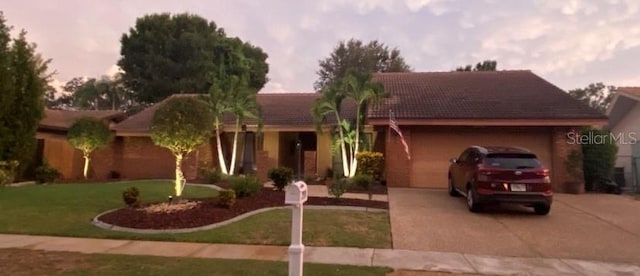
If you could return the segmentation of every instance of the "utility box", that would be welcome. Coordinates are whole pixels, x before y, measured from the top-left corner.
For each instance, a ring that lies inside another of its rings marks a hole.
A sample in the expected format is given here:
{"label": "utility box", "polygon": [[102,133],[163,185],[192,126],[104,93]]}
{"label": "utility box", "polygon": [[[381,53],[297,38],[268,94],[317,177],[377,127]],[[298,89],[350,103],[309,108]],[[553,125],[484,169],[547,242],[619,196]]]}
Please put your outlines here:
{"label": "utility box", "polygon": [[298,181],[288,185],[285,190],[285,204],[289,204],[294,205],[302,204],[307,201],[308,195],[307,186],[303,181]]}

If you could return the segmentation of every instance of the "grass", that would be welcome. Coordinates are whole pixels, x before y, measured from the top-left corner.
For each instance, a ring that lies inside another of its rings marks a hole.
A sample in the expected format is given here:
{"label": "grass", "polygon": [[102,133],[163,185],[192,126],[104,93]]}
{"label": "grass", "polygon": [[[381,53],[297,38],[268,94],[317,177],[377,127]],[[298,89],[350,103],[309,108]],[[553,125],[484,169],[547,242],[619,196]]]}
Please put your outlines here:
{"label": "grass", "polygon": [[[180,234],[139,234],[106,230],[95,227],[89,222],[94,216],[104,211],[125,206],[121,198],[121,193],[126,187],[135,186],[140,190],[143,202],[166,200],[167,196],[172,193],[172,183],[168,181],[135,181],[98,184],[68,184],[4,188],[0,189],[0,232],[5,233],[123,239],[176,241],[220,243],[288,245],[290,240],[290,210],[277,210],[261,213],[232,224],[211,230]],[[368,247],[377,248],[391,248],[391,239],[388,213],[369,213],[354,211],[330,210],[304,210],[303,241],[305,245],[316,246]],[[216,190],[200,187],[186,187],[184,197],[211,197],[217,194]]]}
{"label": "grass", "polygon": [[[114,275],[122,276],[131,275],[287,275],[288,266],[286,262],[244,260],[205,259],[189,258],[177,258],[146,256],[138,256],[99,254],[85,254],[65,252],[49,252],[15,249],[0,249],[0,264],[4,272],[14,275]],[[385,275],[391,269],[379,267],[365,267],[341,265],[315,264],[305,263],[304,270],[304,275]]]}

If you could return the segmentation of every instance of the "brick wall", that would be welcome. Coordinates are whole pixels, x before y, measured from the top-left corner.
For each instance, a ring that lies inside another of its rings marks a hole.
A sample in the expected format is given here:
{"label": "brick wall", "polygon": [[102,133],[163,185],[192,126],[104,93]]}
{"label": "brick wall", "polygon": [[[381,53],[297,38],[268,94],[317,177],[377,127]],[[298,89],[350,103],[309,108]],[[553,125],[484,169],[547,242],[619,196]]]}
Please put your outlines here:
{"label": "brick wall", "polygon": [[[149,137],[117,137],[108,147],[98,150],[92,154],[92,168],[94,179],[103,180],[109,178],[112,171],[118,173],[122,179],[157,179],[155,178],[170,179],[175,178],[175,158],[169,150],[154,145]],[[200,154],[199,151],[195,151],[183,158],[183,163],[182,168],[184,175],[187,179],[193,179],[197,177],[198,158]]]}
{"label": "brick wall", "polygon": [[[387,186],[392,187],[409,187],[411,171],[411,161],[407,159],[405,151],[399,136],[393,131],[387,128],[386,133],[385,162],[386,166],[386,176]],[[401,128],[404,137],[407,144],[411,145],[411,130],[407,128]]]}
{"label": "brick wall", "polygon": [[317,168],[316,159],[317,161],[316,155],[317,157],[316,151],[304,151],[304,163],[303,176],[306,177],[315,177],[318,175]]}
{"label": "brick wall", "polygon": [[[552,179],[554,191],[559,192],[584,193],[584,179],[582,175],[577,178],[568,173],[566,163],[567,156],[573,151],[581,151],[581,144],[570,144],[567,134],[572,128],[557,127],[552,130],[552,161],[553,179]],[[581,162],[577,165],[580,169],[582,166]],[[575,183],[569,186],[565,183]],[[572,186],[576,188],[573,189],[569,188]],[[577,127],[573,129],[578,129]]]}
{"label": "brick wall", "polygon": [[269,169],[277,167],[277,161],[273,158],[269,157],[269,152],[267,151],[258,151],[256,157],[256,165],[257,169],[256,174],[259,179],[263,182],[265,182],[270,181],[268,177],[268,171]]}

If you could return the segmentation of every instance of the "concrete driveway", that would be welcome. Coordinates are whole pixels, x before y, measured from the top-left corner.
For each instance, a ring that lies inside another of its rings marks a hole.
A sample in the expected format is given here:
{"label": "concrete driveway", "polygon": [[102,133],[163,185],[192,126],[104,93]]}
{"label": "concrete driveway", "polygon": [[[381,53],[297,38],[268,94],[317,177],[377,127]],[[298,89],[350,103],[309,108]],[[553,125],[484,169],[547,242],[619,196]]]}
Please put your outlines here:
{"label": "concrete driveway", "polygon": [[556,194],[549,216],[537,216],[528,208],[516,206],[503,206],[496,208],[490,208],[479,214],[469,213],[464,198],[451,198],[445,190],[389,188],[390,216],[394,249],[403,249],[454,252],[506,256],[566,258],[620,262],[640,264],[640,201],[628,197],[602,194],[590,194],[578,195]]}

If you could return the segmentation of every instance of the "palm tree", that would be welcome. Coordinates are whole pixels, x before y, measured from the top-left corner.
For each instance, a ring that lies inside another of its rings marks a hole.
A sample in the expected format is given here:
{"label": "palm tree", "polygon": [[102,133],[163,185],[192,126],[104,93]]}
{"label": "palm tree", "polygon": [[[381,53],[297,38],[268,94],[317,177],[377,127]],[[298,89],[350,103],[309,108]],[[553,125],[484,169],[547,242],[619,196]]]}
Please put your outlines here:
{"label": "palm tree", "polygon": [[355,137],[352,143],[350,155],[350,173],[348,177],[354,177],[357,169],[357,160],[356,155],[359,151],[360,137],[364,123],[365,114],[369,101],[378,101],[383,95],[383,87],[378,83],[372,82],[371,75],[359,75],[349,74],[341,81],[341,90],[345,97],[353,99],[355,101],[356,105]]}
{"label": "palm tree", "polygon": [[229,97],[229,106],[232,112],[235,116],[235,123],[234,136],[232,150],[232,156],[229,172],[232,176],[234,174],[237,156],[238,135],[241,130],[242,125],[247,118],[256,120],[261,127],[261,109],[257,102],[256,96],[257,92],[250,89],[246,80],[238,81],[238,85],[234,91],[231,91],[231,97]]}
{"label": "palm tree", "polygon": [[213,118],[214,120],[214,126],[216,137],[216,146],[218,154],[218,160],[220,168],[222,174],[229,175],[223,153],[221,139],[221,133],[223,118],[224,114],[232,110],[228,104],[228,95],[224,92],[219,83],[214,81],[210,88],[209,96],[205,98],[207,102]]}
{"label": "palm tree", "polygon": [[[312,112],[317,130],[320,134],[322,130],[322,124],[327,116],[331,115],[335,116],[336,121],[338,125],[337,129],[339,135],[338,142],[340,146],[340,151],[342,159],[343,171],[344,176],[348,178],[349,172],[349,164],[347,158],[347,151],[345,143],[344,144],[345,136],[343,125],[343,121],[340,116],[341,105],[344,98],[344,95],[339,92],[336,86],[332,85],[322,90],[322,97],[317,99],[314,104]],[[344,122],[347,124],[346,119]]]}
{"label": "palm tree", "polygon": [[[356,156],[359,151],[360,135],[362,131],[364,116],[369,101],[377,100],[383,96],[382,85],[372,82],[370,74],[364,75],[359,75],[348,73],[345,77],[338,81],[336,85],[331,85],[322,90],[322,97],[316,101],[312,110],[316,126],[321,132],[321,124],[327,116],[333,114],[336,118],[338,125],[338,131],[339,137],[337,141],[340,145],[342,159],[343,171],[344,176],[350,178],[354,176],[357,170],[357,161]],[[342,101],[347,98],[354,100],[356,107],[356,112],[355,129],[352,129],[351,124],[345,119],[341,119],[340,114]]]}

